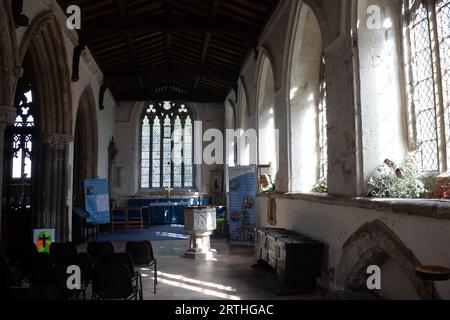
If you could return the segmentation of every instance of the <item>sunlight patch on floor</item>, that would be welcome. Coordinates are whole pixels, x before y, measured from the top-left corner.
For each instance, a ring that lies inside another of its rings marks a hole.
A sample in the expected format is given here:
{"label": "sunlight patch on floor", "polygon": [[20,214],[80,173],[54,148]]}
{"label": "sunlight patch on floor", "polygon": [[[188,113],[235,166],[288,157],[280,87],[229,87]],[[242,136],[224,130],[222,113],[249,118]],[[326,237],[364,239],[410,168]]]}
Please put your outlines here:
{"label": "sunlight patch on floor", "polygon": [[228,286],[224,286],[220,284],[213,283],[194,279],[185,277],[181,275],[170,274],[161,272],[158,271],[158,277],[163,276],[167,278],[181,281],[185,282],[214,288],[219,290],[232,292],[236,292],[236,289],[233,288]]}
{"label": "sunlight patch on floor", "polygon": [[[166,273],[158,271],[158,282],[172,286],[192,291],[201,293],[205,295],[223,299],[232,300],[240,300],[242,299],[238,296],[229,293],[238,291],[230,286],[226,286],[219,284],[185,277],[181,275],[173,274]],[[141,268],[141,271],[145,271],[149,273],[141,273],[142,277],[148,279],[154,280],[154,271],[151,271],[147,268]]]}
{"label": "sunlight patch on floor", "polygon": [[183,234],[172,233],[162,232],[156,232],[156,235],[161,237],[165,237],[181,239],[187,239],[190,237]]}
{"label": "sunlight patch on floor", "polygon": [[169,280],[158,277],[158,282],[177,287],[192,291],[198,292],[206,295],[224,299],[233,300],[241,300],[240,297],[217,291],[209,289],[207,289],[183,283],[171,280]]}

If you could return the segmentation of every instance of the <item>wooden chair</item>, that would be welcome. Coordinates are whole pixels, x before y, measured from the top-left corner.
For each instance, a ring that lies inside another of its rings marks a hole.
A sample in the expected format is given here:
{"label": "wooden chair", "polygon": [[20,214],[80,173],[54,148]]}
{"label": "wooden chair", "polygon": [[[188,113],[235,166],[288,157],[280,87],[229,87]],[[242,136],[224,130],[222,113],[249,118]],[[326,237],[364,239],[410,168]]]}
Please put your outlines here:
{"label": "wooden chair", "polygon": [[142,207],[139,207],[135,208],[127,208],[127,230],[129,227],[133,227],[137,226],[141,228],[141,231],[144,227],[143,211]]}
{"label": "wooden chair", "polygon": [[113,232],[115,227],[124,227],[126,230],[128,226],[128,209],[126,208],[117,208],[112,210],[111,215],[111,228]]}

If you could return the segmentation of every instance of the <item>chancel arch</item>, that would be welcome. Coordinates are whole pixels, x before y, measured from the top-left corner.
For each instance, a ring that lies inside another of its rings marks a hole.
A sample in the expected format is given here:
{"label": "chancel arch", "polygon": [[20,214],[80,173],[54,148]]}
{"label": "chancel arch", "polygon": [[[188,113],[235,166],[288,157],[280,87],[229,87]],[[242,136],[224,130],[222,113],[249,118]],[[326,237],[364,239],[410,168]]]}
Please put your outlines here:
{"label": "chancel arch", "polygon": [[98,128],[96,106],[94,95],[92,88],[88,86],[80,97],[75,126],[74,137],[74,153],[73,176],[73,205],[80,207],[84,207],[84,192],[83,181],[86,179],[93,179],[97,177],[98,161]]}
{"label": "chancel arch", "polygon": [[298,192],[310,192],[312,188],[320,179],[327,167],[326,158],[326,126],[325,93],[323,89],[325,78],[322,35],[319,23],[314,13],[308,5],[303,4],[299,9],[295,22],[291,45],[289,76],[289,90],[290,140],[291,191]]}

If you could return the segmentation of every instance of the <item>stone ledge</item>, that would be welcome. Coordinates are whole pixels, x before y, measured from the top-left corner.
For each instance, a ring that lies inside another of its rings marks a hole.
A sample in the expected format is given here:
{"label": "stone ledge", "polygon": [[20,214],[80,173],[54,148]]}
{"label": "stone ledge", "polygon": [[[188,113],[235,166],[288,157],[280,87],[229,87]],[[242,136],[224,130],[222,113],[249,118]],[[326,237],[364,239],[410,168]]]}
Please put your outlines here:
{"label": "stone ledge", "polygon": [[330,205],[334,205],[351,207],[355,207],[399,214],[403,214],[430,218],[450,220],[450,201],[446,200],[404,199],[384,199],[361,197],[355,197],[335,196],[323,194],[307,193],[259,193],[257,196],[261,198],[271,198],[293,200],[301,200],[315,202]]}

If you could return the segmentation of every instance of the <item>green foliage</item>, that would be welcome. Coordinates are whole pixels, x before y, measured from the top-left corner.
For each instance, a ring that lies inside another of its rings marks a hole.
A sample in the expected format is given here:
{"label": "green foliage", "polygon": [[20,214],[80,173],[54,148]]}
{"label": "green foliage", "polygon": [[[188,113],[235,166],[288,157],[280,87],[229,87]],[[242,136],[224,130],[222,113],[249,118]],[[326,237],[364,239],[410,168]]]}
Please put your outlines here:
{"label": "green foliage", "polygon": [[412,160],[407,159],[400,166],[389,160],[387,160],[378,168],[375,176],[371,178],[368,184],[369,196],[380,198],[400,198],[411,199],[424,198],[428,196],[429,192],[420,178],[421,174],[417,169]]}
{"label": "green foliage", "polygon": [[265,176],[268,183],[268,184],[265,188],[261,189],[261,193],[270,193],[275,191],[276,189],[276,187],[274,179],[272,176],[272,174],[266,174]]}
{"label": "green foliage", "polygon": [[322,194],[328,193],[328,184],[327,179],[322,179],[314,186],[313,187],[312,192],[317,193],[324,193]]}
{"label": "green foliage", "polygon": [[216,220],[217,226],[216,230],[214,232],[215,235],[224,235],[225,233],[225,227],[226,223],[225,218],[217,218]]}

